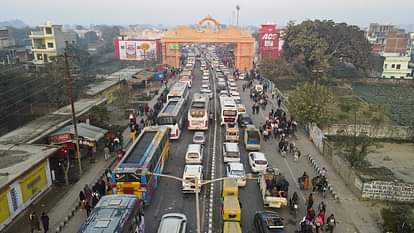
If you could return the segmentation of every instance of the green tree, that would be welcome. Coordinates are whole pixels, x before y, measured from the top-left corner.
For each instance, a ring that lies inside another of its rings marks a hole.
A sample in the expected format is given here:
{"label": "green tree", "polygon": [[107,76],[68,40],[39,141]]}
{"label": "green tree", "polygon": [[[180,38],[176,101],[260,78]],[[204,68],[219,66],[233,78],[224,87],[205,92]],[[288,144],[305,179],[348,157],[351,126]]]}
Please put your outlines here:
{"label": "green tree", "polygon": [[288,61],[302,63],[308,68],[308,71],[319,70],[327,71],[335,66],[339,63],[347,63],[352,64],[356,69],[366,72],[369,68],[368,57],[371,51],[371,47],[368,41],[365,37],[363,31],[356,26],[343,23],[336,23],[331,20],[313,20],[315,21],[307,20],[295,25],[292,21],[288,24],[285,36],[284,55]]}
{"label": "green tree", "polygon": [[412,233],[414,230],[414,215],[412,209],[414,209],[410,206],[406,205],[395,205],[397,206],[393,206],[390,208],[385,208],[381,209],[381,215],[383,219],[383,232],[387,232],[408,233]]}
{"label": "green tree", "polygon": [[328,122],[329,118],[329,111],[330,105],[335,102],[334,95],[331,89],[324,85],[315,85],[309,82],[307,82],[299,87],[291,93],[289,94],[288,101],[288,108],[291,115],[296,119],[302,122],[315,122],[318,124],[324,124]]}
{"label": "green tree", "polygon": [[[375,140],[375,136],[380,128],[383,124],[385,120],[385,111],[383,106],[377,105],[370,105],[368,109],[362,108],[361,104],[354,104],[347,109],[354,112],[354,122],[352,126],[349,130],[344,130],[339,132],[340,138],[337,143],[340,153],[350,162],[351,166],[358,166],[362,165],[366,157],[369,153],[374,152],[379,143]],[[369,126],[369,130],[363,127]]]}
{"label": "green tree", "polygon": [[286,60],[282,59],[273,59],[268,58],[261,60],[259,64],[258,65],[259,71],[261,74],[275,82],[277,82],[278,77],[279,78],[286,77],[293,77],[297,76],[297,74],[291,64],[287,63]]}

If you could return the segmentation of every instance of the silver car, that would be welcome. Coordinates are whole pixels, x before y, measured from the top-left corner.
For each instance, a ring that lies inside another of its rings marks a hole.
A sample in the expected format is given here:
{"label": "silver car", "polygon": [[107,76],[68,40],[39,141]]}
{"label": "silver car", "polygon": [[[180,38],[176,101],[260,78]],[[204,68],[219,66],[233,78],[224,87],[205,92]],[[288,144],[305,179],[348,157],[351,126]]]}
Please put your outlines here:
{"label": "silver car", "polygon": [[205,133],[201,131],[196,131],[193,136],[193,143],[198,144],[205,144],[205,139],[206,141],[205,134]]}

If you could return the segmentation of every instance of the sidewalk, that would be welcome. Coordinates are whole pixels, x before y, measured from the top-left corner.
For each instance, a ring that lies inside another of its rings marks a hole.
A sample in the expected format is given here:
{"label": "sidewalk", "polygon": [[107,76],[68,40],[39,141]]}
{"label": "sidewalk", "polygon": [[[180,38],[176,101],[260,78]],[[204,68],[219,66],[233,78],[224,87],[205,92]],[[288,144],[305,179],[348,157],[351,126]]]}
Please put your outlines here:
{"label": "sidewalk", "polygon": [[[75,184],[68,186],[58,186],[52,185],[49,191],[37,200],[33,205],[29,207],[23,212],[10,224],[1,232],[10,233],[19,233],[30,232],[29,215],[30,211],[36,211],[36,214],[40,217],[41,213],[44,212],[50,217],[49,232],[56,232],[57,227],[62,227],[61,224],[79,202],[79,193],[87,183],[91,187],[104,173],[106,168],[112,165],[116,158],[115,154],[106,162],[102,153],[97,153],[95,156],[95,163],[90,166],[87,165],[88,161],[84,160],[83,163],[89,168],[84,170],[81,177]],[[123,132],[124,146],[126,148],[130,146],[131,142],[131,138],[129,137],[130,129],[126,128]],[[159,96],[165,88],[165,86],[163,86],[158,93],[152,100],[148,102],[149,106],[153,107]],[[168,83],[169,88],[174,83],[175,79]],[[78,213],[81,211],[75,211],[75,217],[84,213]]]}

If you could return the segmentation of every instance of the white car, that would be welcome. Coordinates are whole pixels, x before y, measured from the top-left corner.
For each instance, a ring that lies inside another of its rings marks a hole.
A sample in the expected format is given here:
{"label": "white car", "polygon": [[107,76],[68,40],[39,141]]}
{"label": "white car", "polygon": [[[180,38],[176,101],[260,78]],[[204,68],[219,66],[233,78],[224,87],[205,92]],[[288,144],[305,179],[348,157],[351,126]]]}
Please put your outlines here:
{"label": "white car", "polygon": [[237,87],[233,87],[231,86],[229,87],[230,91],[237,92]]}
{"label": "white car", "polygon": [[208,99],[212,99],[213,98],[213,94],[211,90],[209,89],[201,89],[200,92],[201,93],[206,95],[210,98]]}
{"label": "white car", "polygon": [[220,98],[222,96],[229,96],[228,91],[226,90],[221,90],[219,94]]}
{"label": "white car", "polygon": [[193,136],[193,143],[198,144],[205,144],[205,139],[206,141],[205,134],[203,131],[196,131]]}
{"label": "white car", "polygon": [[202,84],[201,89],[210,89],[209,86],[210,85],[204,84]]}
{"label": "white car", "polygon": [[240,97],[240,96],[239,92],[236,91],[232,91],[230,92],[231,96],[236,97],[236,96],[239,97]]}
{"label": "white car", "polygon": [[232,96],[236,104],[241,104],[241,100],[240,96]]}
{"label": "white car", "polygon": [[209,76],[207,76],[203,75],[202,78],[202,80],[209,80]]}
{"label": "white car", "polygon": [[252,170],[252,172],[256,173],[265,171],[268,166],[268,162],[264,153],[260,152],[250,152],[248,155],[249,160],[249,164]]}
{"label": "white car", "polygon": [[246,181],[247,179],[244,167],[242,163],[238,162],[231,162],[226,165],[226,176],[229,177],[237,178],[238,187],[239,186],[243,187],[246,185]]}

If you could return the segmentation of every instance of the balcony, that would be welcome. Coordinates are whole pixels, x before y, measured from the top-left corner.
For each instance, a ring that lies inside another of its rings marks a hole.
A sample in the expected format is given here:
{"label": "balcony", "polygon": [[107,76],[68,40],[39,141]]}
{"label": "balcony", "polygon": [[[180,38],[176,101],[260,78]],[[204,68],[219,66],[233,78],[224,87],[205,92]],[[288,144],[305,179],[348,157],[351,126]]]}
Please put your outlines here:
{"label": "balcony", "polygon": [[54,34],[45,34],[44,31],[32,31],[30,35],[30,38],[41,38],[50,37],[54,37]]}

